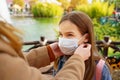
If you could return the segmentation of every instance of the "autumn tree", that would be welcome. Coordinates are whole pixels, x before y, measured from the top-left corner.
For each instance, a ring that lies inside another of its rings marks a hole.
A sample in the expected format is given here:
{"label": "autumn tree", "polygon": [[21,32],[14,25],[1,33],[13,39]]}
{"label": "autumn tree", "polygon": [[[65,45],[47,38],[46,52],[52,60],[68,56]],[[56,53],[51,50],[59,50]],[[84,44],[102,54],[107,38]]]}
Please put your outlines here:
{"label": "autumn tree", "polygon": [[13,4],[16,4],[23,8],[25,4],[24,1],[25,0],[13,0]]}
{"label": "autumn tree", "polygon": [[65,9],[67,9],[70,5],[70,0],[56,0],[61,3],[61,6]]}
{"label": "autumn tree", "polygon": [[78,5],[84,4],[88,4],[88,0],[71,0],[70,5],[71,6],[74,8]]}
{"label": "autumn tree", "polygon": [[61,6],[65,9],[70,8],[68,7],[73,7],[74,8],[78,5],[83,4],[87,4],[88,2],[88,0],[56,0],[61,3]]}
{"label": "autumn tree", "polygon": [[29,0],[29,4],[32,5],[36,4],[38,1],[39,0]]}
{"label": "autumn tree", "polygon": [[30,12],[32,9],[33,5],[34,5],[39,1],[37,0],[29,0],[30,8]]}

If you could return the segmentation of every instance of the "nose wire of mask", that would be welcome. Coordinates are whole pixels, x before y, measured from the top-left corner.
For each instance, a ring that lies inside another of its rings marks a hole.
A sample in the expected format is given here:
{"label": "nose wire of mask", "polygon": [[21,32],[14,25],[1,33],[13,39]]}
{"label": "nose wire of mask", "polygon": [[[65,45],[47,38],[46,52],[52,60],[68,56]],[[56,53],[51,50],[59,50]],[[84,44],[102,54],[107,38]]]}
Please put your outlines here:
{"label": "nose wire of mask", "polygon": [[78,44],[79,40],[77,39],[73,39],[63,38],[59,38],[59,43],[58,44],[61,51],[66,55],[72,55],[78,46]]}

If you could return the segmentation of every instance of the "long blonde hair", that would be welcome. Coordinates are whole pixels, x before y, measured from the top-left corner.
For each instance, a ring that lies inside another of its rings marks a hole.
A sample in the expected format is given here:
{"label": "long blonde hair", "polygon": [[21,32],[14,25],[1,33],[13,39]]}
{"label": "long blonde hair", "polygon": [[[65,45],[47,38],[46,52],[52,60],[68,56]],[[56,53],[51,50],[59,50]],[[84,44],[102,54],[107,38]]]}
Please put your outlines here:
{"label": "long blonde hair", "polygon": [[6,22],[2,21],[0,21],[0,40],[4,41],[6,43],[12,47],[20,57],[24,58],[23,54],[21,53],[22,45],[22,38],[19,36],[23,33],[22,32],[14,27],[10,24]]}

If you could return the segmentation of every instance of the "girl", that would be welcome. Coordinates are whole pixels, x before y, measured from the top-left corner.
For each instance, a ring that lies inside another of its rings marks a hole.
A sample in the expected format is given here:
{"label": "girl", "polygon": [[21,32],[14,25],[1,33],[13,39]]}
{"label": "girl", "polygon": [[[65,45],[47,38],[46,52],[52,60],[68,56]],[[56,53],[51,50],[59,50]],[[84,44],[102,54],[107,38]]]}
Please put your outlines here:
{"label": "girl", "polygon": [[[59,35],[60,33],[59,42],[59,46],[61,51],[65,54],[67,55],[58,58],[55,62],[55,71],[54,75],[62,68],[64,64],[67,60],[74,52],[79,45],[87,43],[91,44],[92,48],[91,49],[91,54],[90,58],[86,61],[85,62],[85,71],[84,80],[95,80],[99,77],[96,77],[97,73],[95,73],[97,64],[101,58],[100,55],[99,55],[95,45],[95,41],[94,37],[96,36],[94,36],[93,25],[91,19],[90,20],[89,16],[82,12],[72,12],[62,17],[61,21],[59,23]],[[101,74],[101,80],[112,80],[111,77],[111,75],[108,67],[106,63],[103,66],[103,68]],[[78,76],[80,75],[78,74],[77,74]]]}

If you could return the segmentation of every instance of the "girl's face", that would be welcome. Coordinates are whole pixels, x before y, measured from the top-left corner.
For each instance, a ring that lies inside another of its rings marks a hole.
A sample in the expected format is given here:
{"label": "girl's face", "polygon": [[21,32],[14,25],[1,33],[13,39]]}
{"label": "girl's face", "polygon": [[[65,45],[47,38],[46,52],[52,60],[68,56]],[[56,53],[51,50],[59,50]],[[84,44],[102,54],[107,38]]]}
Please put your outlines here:
{"label": "girl's face", "polygon": [[[85,37],[80,33],[80,32],[77,26],[68,20],[67,20],[63,22],[59,25],[59,31],[60,37],[65,38],[66,38],[70,39],[75,38],[79,40],[81,40],[81,38]],[[80,42],[77,44],[81,44],[81,41]],[[83,41],[82,42],[83,44]]]}

